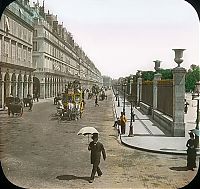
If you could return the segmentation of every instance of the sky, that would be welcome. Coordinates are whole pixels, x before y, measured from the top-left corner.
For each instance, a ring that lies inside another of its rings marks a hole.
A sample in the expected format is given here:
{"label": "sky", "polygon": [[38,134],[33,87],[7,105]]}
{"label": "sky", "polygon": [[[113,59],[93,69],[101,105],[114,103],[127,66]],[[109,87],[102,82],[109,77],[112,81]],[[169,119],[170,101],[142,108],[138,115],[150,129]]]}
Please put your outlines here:
{"label": "sky", "polygon": [[[135,73],[139,70],[149,70],[154,71],[154,60],[161,60],[161,68],[166,69],[178,66],[174,61],[174,51],[171,49],[178,48],[185,49],[183,56],[184,62],[180,65],[187,69],[193,64],[199,65],[199,41],[200,43],[199,35],[200,29],[198,17],[194,8],[189,4],[183,0],[45,0],[45,10],[58,16],[58,20],[61,25],[62,21],[64,26],[72,34],[75,41],[82,49],[103,75],[107,75],[114,79],[121,77],[125,77]],[[41,6],[43,1],[39,0]]]}

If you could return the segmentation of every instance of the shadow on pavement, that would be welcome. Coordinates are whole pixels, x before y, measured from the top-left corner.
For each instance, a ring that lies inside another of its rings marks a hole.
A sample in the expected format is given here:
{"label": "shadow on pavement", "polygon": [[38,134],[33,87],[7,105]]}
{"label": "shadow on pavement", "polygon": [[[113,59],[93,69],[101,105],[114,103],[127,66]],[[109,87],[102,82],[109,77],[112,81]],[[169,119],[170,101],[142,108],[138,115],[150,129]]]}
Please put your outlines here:
{"label": "shadow on pavement", "polygon": [[84,180],[89,181],[90,177],[79,177],[72,175],[59,175],[61,176],[57,176],[56,179],[61,180],[78,180],[79,179],[80,180]]}
{"label": "shadow on pavement", "polygon": [[187,166],[183,166],[185,167],[170,167],[171,170],[180,171],[188,171],[188,170]]}

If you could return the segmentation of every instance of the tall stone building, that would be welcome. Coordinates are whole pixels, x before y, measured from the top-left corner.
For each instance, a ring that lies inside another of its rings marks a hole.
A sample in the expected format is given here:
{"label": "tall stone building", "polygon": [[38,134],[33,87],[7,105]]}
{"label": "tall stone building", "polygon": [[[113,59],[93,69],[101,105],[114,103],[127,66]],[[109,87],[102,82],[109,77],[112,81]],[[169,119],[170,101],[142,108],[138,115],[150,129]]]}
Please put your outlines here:
{"label": "tall stone building", "polygon": [[33,25],[33,16],[30,5],[28,0],[17,0],[6,8],[1,18],[0,23],[0,108],[3,108],[6,97],[12,94],[14,96],[18,96],[21,98],[26,97],[28,93],[32,94],[33,84],[33,71],[35,70],[32,64],[32,47]]}
{"label": "tall stone building", "polygon": [[103,76],[103,86],[107,87],[111,87],[112,83],[112,81],[111,77],[107,76]]}
{"label": "tall stone building", "polygon": [[79,80],[84,88],[90,88],[94,84],[102,85],[102,78],[101,74],[90,59],[86,56],[82,49],[75,43],[73,38],[71,34],[63,25],[58,23],[57,16],[44,11],[44,3],[42,7],[37,3],[35,3],[33,8],[34,10],[34,21],[33,44],[33,66],[37,68],[34,74],[34,82],[33,91],[40,94],[40,98],[47,98],[55,96],[58,93],[63,92],[65,88],[65,85],[68,81]]}
{"label": "tall stone building", "polygon": [[71,33],[67,31],[63,24],[59,24],[55,15],[44,12],[44,3],[41,7],[37,2],[31,7],[28,0],[16,0],[7,7],[6,8],[0,20],[0,108],[3,108],[5,103],[5,98],[10,95],[22,98],[27,97],[27,94],[38,94],[42,98],[47,98],[55,96],[58,92],[63,92],[68,81],[79,80],[84,88],[90,88],[95,84],[102,86],[103,80],[100,71],[96,68],[94,64],[87,56],[81,48],[75,43]]}

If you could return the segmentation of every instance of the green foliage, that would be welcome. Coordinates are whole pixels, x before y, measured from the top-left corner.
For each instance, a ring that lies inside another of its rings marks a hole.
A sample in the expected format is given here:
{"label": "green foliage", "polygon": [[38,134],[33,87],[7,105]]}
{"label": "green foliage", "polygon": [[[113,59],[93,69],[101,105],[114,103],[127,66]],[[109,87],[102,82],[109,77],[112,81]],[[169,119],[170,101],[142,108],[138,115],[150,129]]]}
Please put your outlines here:
{"label": "green foliage", "polygon": [[173,79],[173,77],[172,70],[170,69],[161,69],[158,71],[161,75],[162,73],[162,79]]}
{"label": "green foliage", "polygon": [[194,91],[196,82],[200,80],[200,67],[193,64],[190,67],[190,68],[186,74],[185,87],[186,92]]}
{"label": "green foliage", "polygon": [[142,73],[142,77],[144,81],[148,81],[146,80],[151,81],[152,81],[154,77],[154,72],[152,71],[143,71]]}

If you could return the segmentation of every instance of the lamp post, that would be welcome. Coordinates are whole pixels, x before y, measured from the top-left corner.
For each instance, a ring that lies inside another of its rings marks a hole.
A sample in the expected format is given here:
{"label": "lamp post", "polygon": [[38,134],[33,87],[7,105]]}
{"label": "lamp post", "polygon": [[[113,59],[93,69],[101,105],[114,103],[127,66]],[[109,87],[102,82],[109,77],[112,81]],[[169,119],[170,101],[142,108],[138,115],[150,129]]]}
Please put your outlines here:
{"label": "lamp post", "polygon": [[137,88],[138,92],[137,96],[138,94],[137,101],[137,106],[139,107],[140,106],[141,96],[141,91],[142,93],[141,88],[141,81],[142,77],[141,79],[142,73],[141,69],[140,71],[139,69],[136,74],[137,76],[137,81],[138,85]]}
{"label": "lamp post", "polygon": [[124,116],[125,114],[125,91],[126,83],[123,84],[124,90],[124,97],[123,110]]}
{"label": "lamp post", "polygon": [[120,107],[119,94],[119,86],[121,85],[118,85],[118,97],[117,95],[118,99],[117,98],[118,101],[118,107]]}
{"label": "lamp post", "polygon": [[134,115],[133,110],[133,100],[131,94],[129,97],[129,101],[131,104],[131,113],[130,111],[131,116],[130,125],[129,135],[127,136],[133,136],[133,125],[135,113]]}
{"label": "lamp post", "polygon": [[194,98],[194,100],[197,100],[197,112],[196,125],[194,133],[195,133],[195,140],[196,148],[199,148],[199,132],[200,134],[199,129],[199,105],[200,95],[199,97],[200,90],[200,82],[196,82],[196,88],[198,96],[198,97]]}

